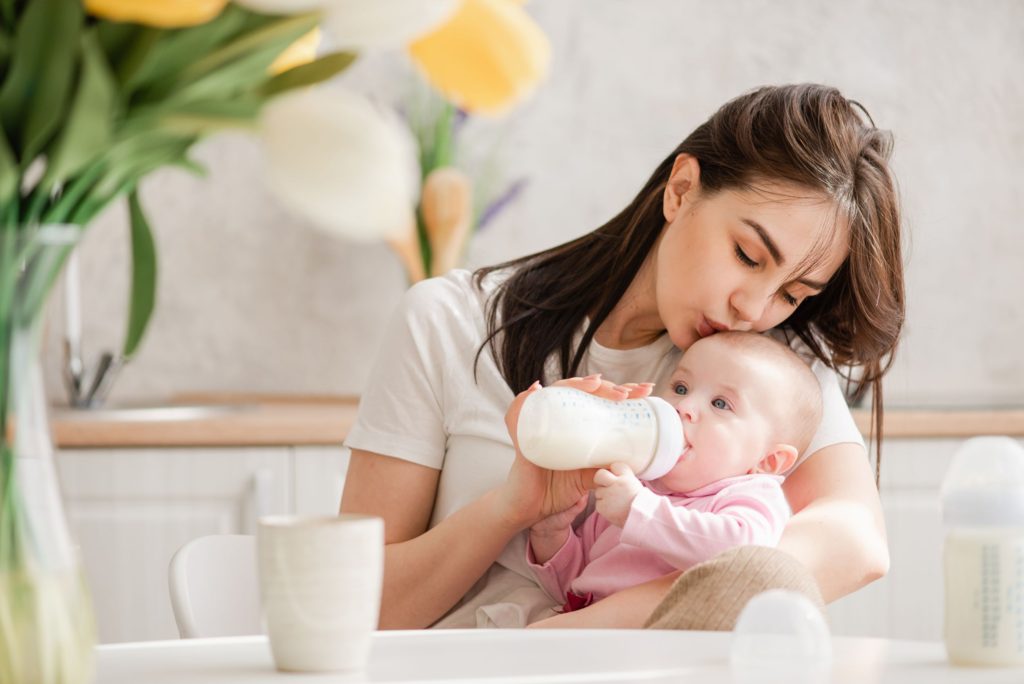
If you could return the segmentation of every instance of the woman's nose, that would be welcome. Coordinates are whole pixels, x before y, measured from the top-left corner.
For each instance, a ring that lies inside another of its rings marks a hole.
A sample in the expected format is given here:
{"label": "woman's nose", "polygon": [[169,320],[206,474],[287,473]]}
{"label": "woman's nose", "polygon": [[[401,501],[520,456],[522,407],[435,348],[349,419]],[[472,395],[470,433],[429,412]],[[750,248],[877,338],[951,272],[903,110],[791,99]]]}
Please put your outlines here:
{"label": "woman's nose", "polygon": [[[730,305],[738,324],[753,324],[762,318],[769,302],[770,297],[756,288],[736,290],[730,299]],[[736,329],[746,329],[741,325],[737,325]]]}

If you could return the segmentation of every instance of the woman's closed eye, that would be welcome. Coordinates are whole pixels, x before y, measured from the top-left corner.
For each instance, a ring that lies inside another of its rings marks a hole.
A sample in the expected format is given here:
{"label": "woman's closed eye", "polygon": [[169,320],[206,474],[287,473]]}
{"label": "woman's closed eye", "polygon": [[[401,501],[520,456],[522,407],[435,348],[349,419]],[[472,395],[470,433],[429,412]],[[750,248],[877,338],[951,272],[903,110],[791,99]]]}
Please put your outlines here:
{"label": "woman's closed eye", "polygon": [[747,255],[739,244],[735,243],[735,254],[740,262],[749,268],[754,269],[759,268],[759,263]]}
{"label": "woman's closed eye", "polygon": [[795,297],[787,292],[783,290],[779,294],[783,301],[788,305],[792,307],[796,307],[799,303],[799,300]]}

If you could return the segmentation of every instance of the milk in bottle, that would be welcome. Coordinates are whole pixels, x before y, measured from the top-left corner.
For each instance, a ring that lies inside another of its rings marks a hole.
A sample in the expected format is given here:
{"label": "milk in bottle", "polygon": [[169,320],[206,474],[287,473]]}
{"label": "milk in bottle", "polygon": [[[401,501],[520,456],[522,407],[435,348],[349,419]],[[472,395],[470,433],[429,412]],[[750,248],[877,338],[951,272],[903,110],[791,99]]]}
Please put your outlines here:
{"label": "milk in bottle", "polygon": [[603,467],[615,462],[626,462],[640,479],[651,480],[661,477],[675,466],[683,452],[685,443],[680,416],[669,403],[657,397],[616,401],[601,398],[579,390],[563,387],[551,386],[532,392],[524,402],[518,421],[517,434],[520,450],[525,458],[543,467],[554,470]]}
{"label": "milk in bottle", "polygon": [[945,589],[945,642],[950,662],[959,665],[1024,665],[1024,446],[1008,437],[979,437],[967,441],[956,453],[943,481],[941,492],[944,524],[946,531],[944,550]]}

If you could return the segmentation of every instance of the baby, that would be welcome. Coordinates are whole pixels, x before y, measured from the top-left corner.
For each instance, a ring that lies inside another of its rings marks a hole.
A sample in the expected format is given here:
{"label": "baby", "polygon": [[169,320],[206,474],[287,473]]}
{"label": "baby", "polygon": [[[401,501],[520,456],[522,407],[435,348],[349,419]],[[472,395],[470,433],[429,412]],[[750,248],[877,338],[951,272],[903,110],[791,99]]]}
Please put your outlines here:
{"label": "baby", "polygon": [[790,512],[781,487],[782,474],[791,469],[814,435],[821,417],[820,384],[809,367],[788,347],[769,337],[755,333],[723,332],[699,340],[687,350],[659,395],[677,409],[684,428],[685,446],[678,463],[664,477],[645,484],[625,464],[617,463],[594,474],[596,509],[575,531],[571,523],[585,506],[585,499],[569,510],[545,518],[531,527],[527,552],[529,564],[545,592],[563,604],[562,613],[578,609],[618,591],[691,566],[738,545],[776,546]]}

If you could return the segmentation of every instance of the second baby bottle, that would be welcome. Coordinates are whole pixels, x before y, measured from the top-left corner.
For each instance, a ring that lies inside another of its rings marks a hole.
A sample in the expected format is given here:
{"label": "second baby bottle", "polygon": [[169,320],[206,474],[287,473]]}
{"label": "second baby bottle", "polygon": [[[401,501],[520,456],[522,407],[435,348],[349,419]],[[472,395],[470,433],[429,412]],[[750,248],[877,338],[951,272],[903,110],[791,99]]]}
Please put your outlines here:
{"label": "second baby bottle", "polygon": [[601,398],[576,389],[553,386],[535,391],[527,397],[520,412],[517,433],[520,450],[525,458],[542,467],[554,470],[605,467],[614,462],[626,462],[640,479],[654,480],[668,473],[677,463],[684,447],[682,423],[676,410],[667,402],[656,397],[616,401]]}

